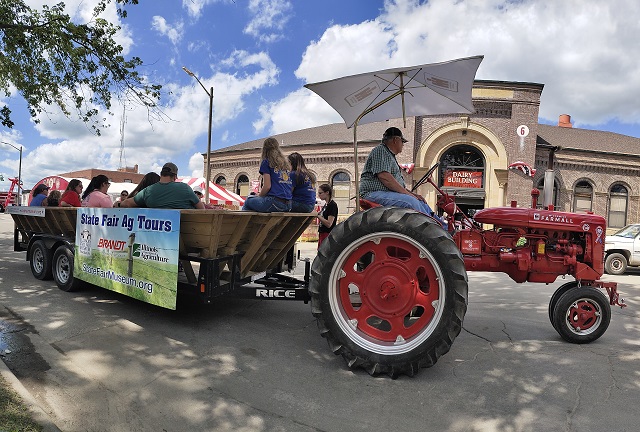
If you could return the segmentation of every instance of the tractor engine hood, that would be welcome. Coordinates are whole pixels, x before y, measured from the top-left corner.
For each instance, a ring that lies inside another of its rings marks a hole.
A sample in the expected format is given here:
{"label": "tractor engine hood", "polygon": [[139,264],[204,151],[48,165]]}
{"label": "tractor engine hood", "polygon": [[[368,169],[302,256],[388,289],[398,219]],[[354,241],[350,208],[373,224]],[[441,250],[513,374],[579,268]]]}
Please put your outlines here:
{"label": "tractor engine hood", "polygon": [[478,222],[485,224],[492,224],[497,227],[502,227],[509,228],[516,227],[528,229],[540,229],[553,231],[592,232],[604,239],[604,230],[606,226],[606,222],[604,217],[593,214],[581,214],[526,208],[504,207],[489,208],[477,211],[473,219]]}

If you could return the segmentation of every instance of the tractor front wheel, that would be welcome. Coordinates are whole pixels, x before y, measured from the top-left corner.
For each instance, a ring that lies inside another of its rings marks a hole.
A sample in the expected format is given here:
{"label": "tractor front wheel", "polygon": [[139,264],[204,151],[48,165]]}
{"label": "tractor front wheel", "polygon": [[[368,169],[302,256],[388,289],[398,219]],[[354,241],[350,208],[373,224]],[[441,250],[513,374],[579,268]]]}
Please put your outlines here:
{"label": "tractor front wheel", "polygon": [[326,338],[334,353],[343,357],[350,368],[362,368],[372,375],[386,374],[394,378],[401,374],[412,376],[422,367],[432,366],[440,356],[448,352],[455,338],[460,333],[467,306],[468,283],[462,255],[448,233],[423,214],[407,209],[379,207],[358,213],[336,227],[320,248],[311,270],[310,292],[312,297],[312,311],[317,320],[322,336]]}
{"label": "tractor front wheel", "polygon": [[611,310],[609,302],[605,295],[598,289],[591,287],[576,287],[569,289],[560,296],[555,307],[553,317],[554,327],[563,339],[569,342],[579,344],[589,343],[597,339],[604,334],[609,325],[611,317]]}
{"label": "tractor front wheel", "polygon": [[564,284],[559,287],[554,293],[551,298],[549,302],[548,312],[550,321],[555,329],[554,318],[554,313],[555,307],[560,297],[566,292],[570,289],[578,286],[578,281],[573,281]]}

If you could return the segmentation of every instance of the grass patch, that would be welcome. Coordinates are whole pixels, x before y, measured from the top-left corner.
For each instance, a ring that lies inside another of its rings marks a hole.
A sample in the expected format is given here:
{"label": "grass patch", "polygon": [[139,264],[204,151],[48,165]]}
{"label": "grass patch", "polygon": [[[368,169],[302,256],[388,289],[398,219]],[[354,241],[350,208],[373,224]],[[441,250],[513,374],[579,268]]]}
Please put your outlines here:
{"label": "grass patch", "polygon": [[32,419],[31,413],[26,405],[19,396],[6,381],[1,375],[0,377],[0,431],[40,432],[44,429]]}

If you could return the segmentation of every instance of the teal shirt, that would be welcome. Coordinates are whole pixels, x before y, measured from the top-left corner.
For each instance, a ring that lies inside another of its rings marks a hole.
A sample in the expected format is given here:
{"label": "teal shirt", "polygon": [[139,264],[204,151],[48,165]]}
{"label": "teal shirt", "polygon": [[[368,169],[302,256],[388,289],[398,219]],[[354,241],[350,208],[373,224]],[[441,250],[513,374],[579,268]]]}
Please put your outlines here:
{"label": "teal shirt", "polygon": [[136,204],[140,207],[178,209],[188,209],[195,208],[196,204],[200,201],[193,191],[190,186],[185,183],[177,182],[162,183],[158,182],[142,190],[133,197]]}

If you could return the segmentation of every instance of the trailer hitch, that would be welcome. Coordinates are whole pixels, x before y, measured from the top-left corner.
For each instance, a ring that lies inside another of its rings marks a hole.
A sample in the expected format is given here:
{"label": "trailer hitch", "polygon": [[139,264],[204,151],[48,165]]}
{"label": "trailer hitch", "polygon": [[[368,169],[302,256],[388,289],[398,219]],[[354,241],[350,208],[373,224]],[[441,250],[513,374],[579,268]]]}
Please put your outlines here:
{"label": "trailer hitch", "polygon": [[617,288],[617,282],[606,282],[599,280],[593,281],[592,286],[599,288],[605,288],[609,297],[609,301],[611,306],[618,306],[622,308],[627,307],[627,305],[624,300],[624,299],[620,297]]}

